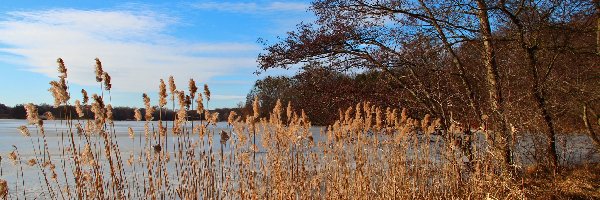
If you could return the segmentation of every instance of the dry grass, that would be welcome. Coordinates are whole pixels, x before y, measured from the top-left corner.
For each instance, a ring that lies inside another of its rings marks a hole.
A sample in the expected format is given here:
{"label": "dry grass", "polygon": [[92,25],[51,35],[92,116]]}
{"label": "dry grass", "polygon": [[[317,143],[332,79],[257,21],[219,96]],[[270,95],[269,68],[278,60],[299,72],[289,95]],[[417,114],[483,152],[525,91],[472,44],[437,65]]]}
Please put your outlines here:
{"label": "dry grass", "polygon": [[[39,180],[44,187],[42,197],[53,199],[302,199],[510,199],[559,197],[591,199],[600,197],[600,166],[592,165],[564,171],[555,176],[544,171],[545,167],[528,167],[523,172],[505,168],[500,151],[486,140],[480,141],[476,139],[496,134],[490,130],[471,132],[455,123],[447,130],[440,130],[440,121],[428,115],[422,120],[409,118],[406,109],[380,108],[365,102],[340,112],[339,119],[320,134],[312,134],[310,121],[302,110],[294,110],[289,102],[285,113],[280,101],[268,118],[260,118],[256,114],[245,119],[232,113],[228,120],[228,130],[217,129],[216,115],[205,109],[201,93],[195,95],[197,88],[193,80],[189,81],[190,95],[186,97],[183,90],[177,90],[172,76],[169,81],[172,106],[178,96],[179,111],[176,119],[162,119],[162,113],[167,97],[165,82],[161,80],[158,107],[152,105],[147,94],[142,95],[147,110],[158,109],[161,114],[157,122],[151,122],[153,116],[146,112],[145,130],[141,133],[128,129],[134,152],[121,152],[112,120],[110,104],[105,104],[105,96],[94,94],[92,106],[87,106],[87,96],[82,105],[76,100],[77,111],[64,110],[68,114],[65,122],[70,128],[63,135],[61,152],[50,152],[45,144],[31,138],[40,138],[45,143],[44,126],[33,105],[27,105],[29,123],[37,127],[35,135],[26,128],[19,128],[31,142],[35,158],[25,163],[38,168],[42,176]],[[67,85],[63,85],[67,69],[60,58],[61,80],[52,86],[59,105],[67,105],[69,97]],[[208,120],[195,123],[188,129],[186,111],[195,109]],[[0,198],[16,197],[20,194],[7,194],[10,184],[0,178]],[[102,71],[101,62],[96,58],[97,80],[109,80],[109,75]],[[91,111],[94,115],[94,120],[79,120],[82,115]],[[23,165],[14,151],[10,157],[16,165]],[[208,107],[210,91],[204,84],[204,96]],[[25,192],[25,179],[21,175],[22,184],[15,190]],[[60,155],[60,163],[54,163],[49,155]],[[138,121],[142,120],[142,113],[136,109],[135,116]],[[260,105],[255,98],[254,109],[256,113]],[[18,167],[16,185],[23,167]],[[174,138],[175,144],[168,143],[167,136]],[[220,143],[213,143],[213,137],[220,137]]]}

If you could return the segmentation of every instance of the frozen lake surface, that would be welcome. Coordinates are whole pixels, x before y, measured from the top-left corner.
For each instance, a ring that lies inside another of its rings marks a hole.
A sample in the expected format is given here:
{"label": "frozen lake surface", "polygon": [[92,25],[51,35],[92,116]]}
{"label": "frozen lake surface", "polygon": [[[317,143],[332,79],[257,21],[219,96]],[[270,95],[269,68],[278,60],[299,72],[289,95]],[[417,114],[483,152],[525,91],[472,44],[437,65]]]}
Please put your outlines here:
{"label": "frozen lake surface", "polygon": [[[33,149],[37,149],[43,142],[36,131],[35,126],[29,126],[32,137],[27,138],[21,135],[17,127],[27,124],[26,120],[0,120],[0,154],[2,158],[0,165],[1,170],[0,178],[8,181],[10,187],[9,194],[21,196],[24,194],[15,194],[15,186],[20,187],[16,191],[23,191],[21,180],[25,180],[26,197],[45,199],[49,196],[39,196],[44,187],[39,168],[29,166],[25,163],[35,155]],[[558,145],[559,157],[562,165],[567,165],[591,163],[596,163],[600,161],[600,155],[586,135],[569,135],[568,137],[562,136],[558,138]],[[122,159],[127,159],[129,155],[139,153],[139,147],[146,146],[143,139],[145,122],[129,121],[116,121],[113,126]],[[57,166],[59,177],[64,179],[61,166],[63,146],[71,146],[65,121],[56,120],[44,121],[48,146],[53,161]],[[539,150],[544,144],[544,138],[539,136],[521,136],[517,141],[516,148],[517,152],[515,156],[518,163],[524,165],[535,162],[545,156],[545,152]],[[17,148],[22,163],[23,175],[17,174],[19,166],[10,161],[7,154],[14,150]],[[231,128],[224,121],[208,127],[216,133],[220,133],[222,129],[231,133]],[[168,146],[164,149],[173,154],[173,145],[183,138],[168,133]],[[320,127],[312,127],[311,131],[315,141],[324,141],[326,137],[320,136]],[[213,152],[220,151],[219,134],[213,134]],[[129,126],[135,131],[135,140],[130,139],[128,131]],[[157,129],[157,122],[150,122],[150,131]],[[76,139],[76,145],[80,148],[84,145],[82,140]],[[484,141],[483,135],[474,136],[480,141]],[[198,135],[189,137],[191,141],[198,140]],[[72,178],[71,170],[66,170],[68,178]],[[172,122],[162,122],[167,124],[168,130],[170,130]],[[433,136],[432,140],[441,140],[441,136]],[[98,141],[103,141],[99,136],[91,136]],[[187,122],[186,128],[191,128],[191,123]],[[225,145],[224,152],[228,151],[229,147]],[[381,136],[382,141],[390,137]],[[207,136],[203,136],[204,142],[208,140]],[[257,137],[257,143],[260,144],[260,137]],[[235,139],[235,133],[230,136]],[[125,171],[130,170],[126,166]],[[74,133],[76,128],[72,127]]]}

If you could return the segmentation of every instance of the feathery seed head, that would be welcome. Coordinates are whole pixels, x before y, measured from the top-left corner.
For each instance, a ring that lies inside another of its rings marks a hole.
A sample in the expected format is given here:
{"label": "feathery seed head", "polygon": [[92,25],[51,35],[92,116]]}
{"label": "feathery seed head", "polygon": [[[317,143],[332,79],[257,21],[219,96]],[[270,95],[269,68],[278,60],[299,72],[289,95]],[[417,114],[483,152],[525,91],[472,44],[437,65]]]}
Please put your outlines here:
{"label": "feathery seed head", "polygon": [[110,90],[112,86],[111,82],[111,78],[109,74],[107,72],[103,72],[102,77],[104,81],[104,86],[106,90]]}
{"label": "feathery seed head", "polygon": [[102,82],[103,78],[103,74],[104,72],[102,68],[102,64],[100,60],[98,59],[100,58],[95,58],[95,62],[96,62],[95,66],[96,80],[98,82]]}
{"label": "feathery seed head", "polygon": [[170,76],[169,79],[169,86],[170,92],[172,96],[172,100],[174,101],[176,90],[176,86],[174,81],[174,77],[172,76]]}
{"label": "feathery seed head", "polygon": [[26,110],[26,114],[28,122],[33,125],[34,124],[38,124],[39,120],[39,116],[38,114],[37,107],[31,103],[29,103],[24,106]]}
{"label": "feathery seed head", "polygon": [[128,132],[130,140],[131,139],[133,139],[135,135],[133,129],[130,127],[128,127]]}
{"label": "feathery seed head", "polygon": [[33,158],[27,161],[29,162],[27,163],[29,166],[33,166],[37,164],[37,163],[36,159]]}
{"label": "feathery seed head", "polygon": [[63,76],[61,77],[67,78],[67,70],[65,66],[64,61],[63,62],[62,58],[58,58],[57,60],[58,66],[58,71],[61,75],[58,77]]}
{"label": "feathery seed head", "polygon": [[199,115],[201,115],[204,111],[203,101],[202,94],[200,93],[198,93],[198,98],[196,100],[197,107],[196,110]]}
{"label": "feathery seed head", "polygon": [[12,150],[14,151],[11,151],[8,155],[9,160],[13,161],[14,162],[18,161],[17,160],[17,156],[16,151]]}
{"label": "feathery seed head", "polygon": [[70,98],[70,96],[67,91],[67,86],[64,77],[60,77],[60,81],[52,81],[50,82],[51,88],[47,90],[50,91],[52,95],[54,98],[54,107],[57,107],[62,104],[66,104]]}
{"label": "feathery seed head", "polygon": [[46,120],[55,120],[55,118],[53,114],[49,111],[48,111],[44,113],[44,115],[46,118]]}
{"label": "feathery seed head", "polygon": [[26,137],[30,137],[30,132],[26,126],[22,125],[18,127],[18,129],[22,135]]}
{"label": "feathery seed head", "polygon": [[196,93],[198,88],[197,87],[195,81],[192,79],[190,79],[189,82],[189,92],[192,99],[196,98],[195,97],[195,93]]}
{"label": "feathery seed head", "polygon": [[112,108],[111,104],[108,104],[106,107],[106,114],[107,122],[112,124],[113,122],[113,115]]}
{"label": "feathery seed head", "polygon": [[160,79],[159,92],[159,106],[162,107],[166,105],[167,103],[166,96],[167,98],[166,86],[163,79]]}
{"label": "feathery seed head", "polygon": [[84,117],[84,113],[79,100],[77,100],[75,101],[75,105],[76,113],[77,113],[79,117]]}
{"label": "feathery seed head", "polygon": [[204,84],[204,94],[208,102],[209,100],[210,102],[210,99],[211,93],[207,84]]}
{"label": "feathery seed head", "polygon": [[150,103],[150,99],[148,95],[145,93],[143,93],[143,99],[145,106],[146,111],[145,112],[145,117],[146,121],[151,121],[153,119],[153,115],[151,115],[155,112],[154,107],[152,107]]}
{"label": "feathery seed head", "polygon": [[137,107],[134,111],[134,117],[136,121],[140,121],[142,120],[142,116],[141,112]]}
{"label": "feathery seed head", "polygon": [[231,125],[232,125],[235,120],[235,116],[238,114],[234,111],[230,111],[228,118],[228,124]]}
{"label": "feathery seed head", "polygon": [[104,103],[102,97],[98,96],[97,94],[93,94],[91,98],[95,101],[92,104],[91,111],[94,113],[95,123],[97,129],[101,129],[102,126],[105,121],[106,117],[106,111]]}
{"label": "feathery seed head", "polygon": [[82,89],[81,92],[83,96],[83,104],[86,105],[87,105],[89,98],[86,90]]}
{"label": "feathery seed head", "polygon": [[181,108],[185,107],[186,103],[185,102],[186,100],[185,95],[183,91],[176,91],[176,94],[178,98],[178,103],[180,107]]}

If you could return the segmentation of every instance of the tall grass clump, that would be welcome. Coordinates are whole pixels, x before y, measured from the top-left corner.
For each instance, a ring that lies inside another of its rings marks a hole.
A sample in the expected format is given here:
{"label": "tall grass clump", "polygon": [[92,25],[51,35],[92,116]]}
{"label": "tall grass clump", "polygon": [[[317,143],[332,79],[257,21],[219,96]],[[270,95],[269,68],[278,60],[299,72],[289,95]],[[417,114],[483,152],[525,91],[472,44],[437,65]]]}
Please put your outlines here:
{"label": "tall grass clump", "polygon": [[[442,127],[439,119],[427,114],[421,120],[412,116],[407,108],[382,108],[367,102],[362,102],[339,112],[339,118],[332,125],[318,129],[312,126],[310,120],[302,109],[296,108],[289,102],[278,101],[269,116],[261,117],[258,113],[261,99],[255,98],[253,103],[254,115],[244,116],[232,111],[228,116],[226,126],[217,127],[218,113],[209,111],[210,92],[208,85],[204,85],[204,95],[197,91],[195,80],[190,80],[188,92],[176,88],[174,77],[169,76],[169,94],[165,83],[161,78],[158,90],[158,100],[156,105],[145,92],[142,97],[145,109],[136,109],[134,113],[135,120],[143,124],[143,130],[127,129],[127,134],[117,132],[113,121],[110,93],[107,100],[103,90],[109,91],[112,87],[108,73],[103,70],[100,60],[96,59],[96,79],[100,84],[101,94],[92,94],[90,102],[86,91],[82,90],[82,100],[74,100],[74,107],[69,106],[71,97],[67,81],[66,69],[63,60],[59,58],[59,80],[51,82],[51,93],[55,99],[55,106],[64,108],[61,120],[68,128],[61,131],[59,152],[51,152],[47,144],[44,123],[33,104],[26,105],[28,124],[17,128],[31,144],[33,158],[29,161],[22,161],[16,150],[8,155],[16,167],[15,180],[0,179],[0,198],[16,198],[26,191],[27,184],[22,176],[22,162],[39,171],[40,197],[48,199],[481,199],[485,198],[500,199],[544,198],[548,195],[558,195],[581,189],[583,193],[574,193],[576,197],[600,198],[594,187],[598,188],[598,177],[582,171],[569,171],[570,175],[552,177],[540,170],[521,165],[508,168],[502,164],[503,154],[493,138],[498,133],[483,128],[475,130],[457,123]],[[119,134],[126,136],[132,150],[123,153],[118,140]],[[172,120],[164,118],[169,96],[176,114]],[[189,120],[192,112],[202,116],[201,121]],[[576,186],[572,183],[591,184],[592,189]],[[598,165],[591,165],[589,170],[598,172]],[[570,176],[581,177],[579,182],[572,180]],[[83,119],[88,115],[93,115],[92,119]]]}

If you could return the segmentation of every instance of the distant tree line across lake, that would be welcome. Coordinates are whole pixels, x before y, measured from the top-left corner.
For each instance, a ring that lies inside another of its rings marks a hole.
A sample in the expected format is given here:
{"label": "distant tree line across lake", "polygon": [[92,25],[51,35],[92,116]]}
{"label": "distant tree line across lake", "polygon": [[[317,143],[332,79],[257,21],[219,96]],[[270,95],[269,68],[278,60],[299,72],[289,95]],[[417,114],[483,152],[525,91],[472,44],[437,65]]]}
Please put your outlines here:
{"label": "distant tree line across lake", "polygon": [[[87,112],[84,117],[79,118],[75,112],[75,106],[67,106],[68,108],[64,106],[55,107],[47,104],[41,104],[37,106],[39,115],[45,117],[45,113],[49,112],[57,119],[63,119],[70,113],[65,113],[65,109],[68,112],[74,112],[69,115],[76,119],[94,119],[94,115],[87,108]],[[12,107],[0,103],[0,119],[26,119],[26,111],[23,104],[19,104]],[[118,106],[113,108],[113,119],[119,121],[134,121],[134,110],[137,108]],[[226,121],[231,111],[235,111],[239,113],[240,108],[218,108],[210,111],[219,113],[218,117],[219,121]],[[162,121],[173,120],[176,113],[169,109],[162,109]],[[204,116],[200,116],[196,111],[192,110],[187,112],[188,120],[205,120]],[[155,109],[153,115],[155,120],[159,120],[159,109]],[[145,113],[145,108],[140,108],[141,113]]]}

